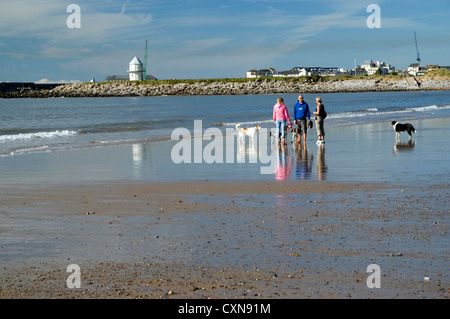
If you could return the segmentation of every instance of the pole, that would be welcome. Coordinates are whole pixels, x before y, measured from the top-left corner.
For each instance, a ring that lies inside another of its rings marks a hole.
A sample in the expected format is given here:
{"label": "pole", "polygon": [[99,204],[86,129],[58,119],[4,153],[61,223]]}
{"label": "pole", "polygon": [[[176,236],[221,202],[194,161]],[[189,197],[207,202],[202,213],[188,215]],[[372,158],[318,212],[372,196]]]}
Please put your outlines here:
{"label": "pole", "polygon": [[146,39],[145,52],[144,58],[143,77],[144,82],[147,78],[147,70],[148,54],[148,46],[147,41]]}

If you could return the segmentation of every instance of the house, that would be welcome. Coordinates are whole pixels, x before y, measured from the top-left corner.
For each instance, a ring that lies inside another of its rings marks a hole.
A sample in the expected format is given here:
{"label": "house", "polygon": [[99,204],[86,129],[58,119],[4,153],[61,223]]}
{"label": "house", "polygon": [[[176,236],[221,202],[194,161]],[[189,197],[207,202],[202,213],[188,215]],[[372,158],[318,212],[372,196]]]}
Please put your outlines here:
{"label": "house", "polygon": [[302,67],[295,67],[290,70],[286,71],[281,71],[274,75],[276,77],[296,77],[312,75],[308,72],[306,68]]}
{"label": "house", "polygon": [[328,76],[332,76],[337,75],[342,73],[340,69],[336,67],[295,67],[290,70],[286,71],[279,71],[278,73],[274,74],[274,77],[292,77],[309,76],[313,75]]}
{"label": "house", "polygon": [[419,67],[419,71],[415,74],[419,76],[421,75],[425,75],[428,71],[428,68],[426,67]]}
{"label": "house", "polygon": [[272,77],[273,75],[277,73],[275,69],[271,68],[267,68],[269,69],[255,69],[247,71],[247,78],[270,77]]}
{"label": "house", "polygon": [[310,75],[330,76],[334,76],[335,75],[339,72],[339,68],[335,67],[308,67],[307,69],[310,73]]}
{"label": "house", "polygon": [[360,67],[366,70],[366,71],[368,75],[372,75],[376,74],[378,70],[380,70],[382,75],[390,74],[396,70],[395,67],[385,63],[386,62],[378,61],[366,60]]}
{"label": "house", "polygon": [[408,66],[407,71],[408,73],[415,76],[419,71],[420,67],[419,63],[413,63]]}
{"label": "house", "polygon": [[426,65],[426,67],[428,71],[433,70],[439,69],[439,66],[437,65]]}
{"label": "house", "polygon": [[355,68],[351,71],[351,75],[361,76],[366,75],[367,75],[367,73],[366,69],[365,69],[361,67],[357,67]]}

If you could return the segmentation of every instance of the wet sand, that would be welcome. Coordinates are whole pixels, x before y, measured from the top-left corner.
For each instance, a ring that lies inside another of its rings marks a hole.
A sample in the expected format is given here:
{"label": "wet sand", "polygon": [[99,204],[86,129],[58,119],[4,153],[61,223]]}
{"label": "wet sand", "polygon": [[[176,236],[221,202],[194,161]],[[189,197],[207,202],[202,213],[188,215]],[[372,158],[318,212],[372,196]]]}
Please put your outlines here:
{"label": "wet sand", "polygon": [[[421,133],[414,136],[415,148],[395,149],[391,131],[371,127],[337,128],[327,141],[326,171],[318,169],[324,164],[316,145],[309,142],[314,170],[306,175],[291,174],[287,180],[275,180],[275,175],[233,178],[233,170],[226,166],[212,167],[220,173],[206,180],[202,174],[182,176],[174,170],[156,175],[157,162],[145,167],[146,161],[132,161],[131,174],[141,173],[135,180],[122,173],[109,173],[109,179],[86,176],[84,181],[77,172],[87,170],[82,161],[65,175],[34,174],[27,185],[19,174],[14,181],[12,170],[4,174],[0,197],[0,298],[125,298],[176,299],[237,298],[241,299],[346,298],[449,298],[448,247],[448,150],[438,143],[429,144],[436,129],[447,127],[448,121],[429,121],[421,123]],[[68,152],[31,156],[49,170],[63,170]],[[68,289],[66,280],[70,274],[66,270],[73,263],[81,268],[81,288]],[[368,266],[374,264],[380,267],[381,288],[367,288]],[[81,158],[88,152],[105,159],[108,153],[122,154],[129,146],[73,152]],[[355,130],[359,132],[355,149],[351,148]],[[290,152],[285,163],[295,161],[295,151]],[[125,161],[118,157],[113,158],[115,168]],[[337,137],[350,137],[336,146]],[[95,168],[99,166],[92,155],[89,160]],[[369,151],[375,146],[380,146],[375,154]],[[352,170],[355,175],[342,178]],[[30,158],[22,157],[17,160],[25,162]],[[347,167],[351,156],[353,167]]]}
{"label": "wet sand", "polygon": [[[312,182],[302,184],[271,182],[193,182],[152,185],[140,183],[49,188],[9,194],[8,204],[13,212],[2,224],[0,295],[4,298],[343,298],[448,298],[448,248],[447,203],[448,187],[436,187],[425,194],[431,206],[414,190],[367,184]],[[81,267],[81,289],[70,289],[66,287],[67,268],[72,263]],[[380,289],[368,289],[366,267],[378,263],[382,273]],[[3,221],[6,214],[2,209]]]}

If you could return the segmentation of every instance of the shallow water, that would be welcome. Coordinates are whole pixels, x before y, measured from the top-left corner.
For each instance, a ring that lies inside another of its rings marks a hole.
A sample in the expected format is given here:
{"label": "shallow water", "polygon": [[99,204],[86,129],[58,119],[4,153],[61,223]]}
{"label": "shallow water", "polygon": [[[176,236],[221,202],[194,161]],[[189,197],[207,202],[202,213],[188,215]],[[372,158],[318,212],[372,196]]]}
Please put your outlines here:
{"label": "shallow water", "polygon": [[[49,184],[111,182],[122,180],[151,181],[216,180],[220,181],[243,180],[315,180],[365,182],[379,182],[391,184],[424,185],[432,185],[446,183],[450,180],[449,152],[448,141],[450,137],[450,119],[438,119],[416,120],[414,124],[417,131],[409,141],[407,134],[402,135],[400,143],[395,140],[395,134],[391,126],[385,123],[366,124],[326,128],[326,145],[318,147],[315,143],[316,139],[315,132],[309,132],[306,146],[288,142],[285,147],[277,147],[268,136],[265,145],[263,137],[252,143],[247,139],[241,144],[236,135],[230,135],[228,141],[225,136],[219,135],[209,141],[198,138],[183,138],[179,140],[159,142],[139,143],[65,151],[25,154],[18,156],[0,158],[1,169],[0,176],[2,185],[30,185]],[[190,157],[185,157],[185,162],[177,164],[178,158],[188,147],[179,152],[181,143],[192,146]],[[201,163],[194,163],[196,151]],[[212,156],[214,162],[208,163]]]}
{"label": "shallow water", "polygon": [[[240,123],[244,126],[258,124],[264,127],[273,127],[272,111],[278,95],[245,95],[243,96],[177,96],[155,97],[115,98],[4,99],[0,99],[0,157],[60,150],[70,150],[117,144],[127,144],[147,142],[164,139],[168,140],[175,129],[180,127],[193,130],[194,120],[202,120],[204,128],[234,129],[236,124]],[[407,120],[413,122],[420,119],[450,117],[450,91],[429,92],[389,92],[321,94],[328,114],[326,126],[345,126],[370,123],[389,123],[394,119],[398,121]],[[298,94],[282,94],[291,115]],[[316,94],[304,94],[305,101],[309,103],[310,111],[314,111]]]}

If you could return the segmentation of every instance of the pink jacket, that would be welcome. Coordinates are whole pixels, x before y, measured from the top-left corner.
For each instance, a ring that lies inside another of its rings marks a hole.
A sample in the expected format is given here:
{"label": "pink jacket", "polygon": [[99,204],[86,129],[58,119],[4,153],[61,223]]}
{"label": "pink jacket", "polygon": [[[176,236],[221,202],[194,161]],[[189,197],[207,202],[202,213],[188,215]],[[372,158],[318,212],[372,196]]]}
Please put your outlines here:
{"label": "pink jacket", "polygon": [[273,114],[273,119],[275,123],[278,120],[288,120],[289,124],[291,124],[291,123],[288,111],[286,105],[281,103],[278,103],[274,105]]}

